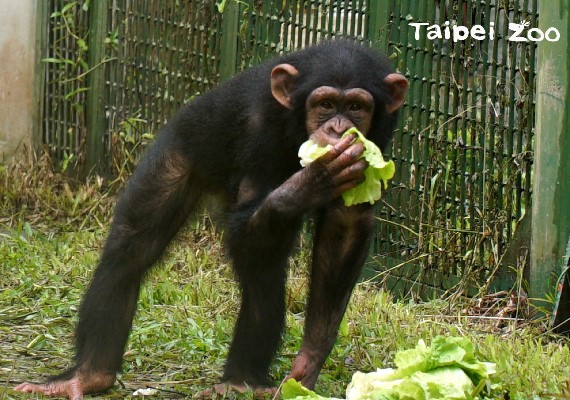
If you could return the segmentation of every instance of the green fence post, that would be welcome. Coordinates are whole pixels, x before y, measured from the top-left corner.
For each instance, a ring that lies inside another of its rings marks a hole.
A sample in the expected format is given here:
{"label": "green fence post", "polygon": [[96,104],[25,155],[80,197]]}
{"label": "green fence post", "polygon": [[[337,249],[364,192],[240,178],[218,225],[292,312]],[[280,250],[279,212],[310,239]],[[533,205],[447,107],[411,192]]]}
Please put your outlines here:
{"label": "green fence post", "polygon": [[40,151],[42,147],[43,135],[44,108],[45,100],[46,64],[43,60],[46,56],[46,51],[48,44],[48,33],[47,35],[49,20],[49,4],[46,0],[37,4],[36,11],[36,21],[35,44],[36,53],[35,72],[35,88],[34,95],[36,107],[35,113],[32,117],[32,147],[35,152]]}
{"label": "green fence post", "polygon": [[235,75],[237,71],[238,49],[239,27],[239,5],[237,1],[230,1],[226,5],[223,15],[222,24],[221,56],[219,73],[221,82]]}
{"label": "green fence post", "polygon": [[367,31],[367,39],[377,48],[384,52],[387,51],[389,36],[389,32],[388,28],[390,13],[394,0],[369,0],[370,13],[369,15]]}
{"label": "green fence post", "polygon": [[[544,300],[555,293],[556,286],[564,268],[563,261],[570,230],[570,104],[567,99],[570,94],[570,80],[569,17],[569,0],[562,0],[555,2],[542,1],[537,4],[540,17],[539,27],[544,33],[552,26],[560,32],[560,38],[557,42],[545,40],[539,42],[538,51],[537,81],[536,134],[536,151],[534,163],[534,171],[532,219],[532,245],[530,271],[529,294],[535,304],[544,307],[551,306]],[[560,304],[558,316],[568,318],[570,304]]]}
{"label": "green fence post", "polygon": [[106,129],[105,110],[106,97],[105,94],[105,64],[99,65],[104,59],[105,55],[105,40],[107,36],[107,26],[109,7],[109,0],[100,0],[91,2],[90,7],[88,48],[89,54],[88,62],[90,67],[94,69],[88,74],[88,84],[89,90],[86,94],[86,160],[84,173],[101,172],[105,169],[103,163],[105,153],[103,137]]}

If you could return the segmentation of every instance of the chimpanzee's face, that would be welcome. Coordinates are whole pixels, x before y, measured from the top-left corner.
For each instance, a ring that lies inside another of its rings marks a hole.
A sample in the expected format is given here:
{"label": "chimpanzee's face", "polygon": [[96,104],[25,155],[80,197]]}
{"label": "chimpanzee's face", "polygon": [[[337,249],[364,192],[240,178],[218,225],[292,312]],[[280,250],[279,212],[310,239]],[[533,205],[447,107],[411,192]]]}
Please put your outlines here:
{"label": "chimpanzee's face", "polygon": [[310,138],[320,146],[324,147],[328,144],[335,145],[346,130],[355,127],[366,136],[371,126],[374,110],[374,98],[368,91],[361,88],[341,89],[329,86],[321,86],[312,91],[306,101],[306,127]]}
{"label": "chimpanzee's face", "polygon": [[[325,85],[319,86],[312,90],[306,98],[296,99],[304,102],[305,112],[305,124],[308,136],[320,146],[336,145],[345,131],[353,127],[357,128],[363,135],[367,136],[371,130],[375,112],[383,108],[383,115],[395,113],[403,104],[408,87],[408,82],[402,74],[390,73],[381,79],[385,85],[385,93],[387,100],[385,104],[375,104],[375,98],[370,91],[360,87],[347,88]],[[293,109],[295,93],[300,72],[296,67],[290,64],[280,64],[273,68],[271,75],[271,91],[274,99],[286,108]]]}

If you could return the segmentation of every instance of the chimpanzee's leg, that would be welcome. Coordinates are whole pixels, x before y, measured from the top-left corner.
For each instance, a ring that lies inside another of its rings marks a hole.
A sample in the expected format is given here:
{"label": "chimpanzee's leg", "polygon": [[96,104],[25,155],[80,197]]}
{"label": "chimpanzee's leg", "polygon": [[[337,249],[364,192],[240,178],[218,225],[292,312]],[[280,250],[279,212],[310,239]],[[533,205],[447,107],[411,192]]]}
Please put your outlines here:
{"label": "chimpanzee's leg", "polygon": [[338,329],[354,286],[360,274],[364,262],[367,256],[373,231],[373,208],[368,205],[360,205],[347,208],[340,205],[323,210],[317,222],[313,256],[309,299],[305,325],[304,342],[293,364],[290,377],[302,382],[307,388],[313,388],[325,359],[329,355],[337,336]]}
{"label": "chimpanzee's leg", "polygon": [[93,371],[114,373],[119,370],[124,349],[134,316],[140,285],[146,271],[156,262],[185,220],[190,210],[199,196],[201,189],[195,179],[190,174],[190,166],[178,149],[168,148],[168,143],[158,143],[156,151],[150,153],[129,182],[118,204],[110,234],[107,240],[101,260],[81,306],[79,323],[77,329],[77,365]]}
{"label": "chimpanzee's leg", "polygon": [[279,345],[284,322],[285,304],[284,306],[286,271],[288,258],[298,233],[300,225],[300,217],[285,218],[284,220],[254,214],[251,218],[249,210],[236,211],[230,218],[229,249],[240,286],[242,295],[241,306],[224,372],[223,381],[238,386],[246,384],[253,388],[272,386],[268,376],[268,371],[273,357]]}
{"label": "chimpanzee's leg", "polygon": [[75,367],[52,379],[45,385],[23,384],[17,389],[26,392],[37,392],[49,395],[66,395],[71,398],[80,398],[82,393],[102,391],[113,385],[116,373],[120,368],[125,347],[134,315],[140,286],[145,273],[161,255],[183,222],[199,196],[201,189],[198,181],[190,173],[190,166],[185,156],[180,150],[180,144],[166,131],[161,135],[137,168],[136,172],[130,179],[117,205],[113,223],[100,261],[81,305],[76,333],[76,352]]}

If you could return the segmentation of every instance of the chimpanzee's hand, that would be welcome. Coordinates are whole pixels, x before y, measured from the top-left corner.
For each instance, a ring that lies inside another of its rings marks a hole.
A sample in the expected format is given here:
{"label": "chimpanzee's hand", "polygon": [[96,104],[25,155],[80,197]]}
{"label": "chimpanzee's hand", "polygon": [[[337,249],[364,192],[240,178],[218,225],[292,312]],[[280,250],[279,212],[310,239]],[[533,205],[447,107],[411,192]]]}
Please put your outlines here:
{"label": "chimpanzee's hand", "polygon": [[[329,201],[338,197],[344,192],[360,184],[364,179],[364,171],[369,164],[361,157],[364,151],[364,147],[361,142],[353,143],[355,139],[355,135],[349,135],[340,140],[325,154],[313,162],[306,168],[307,180],[307,184],[312,184],[315,192],[320,193],[324,198],[329,197]],[[324,202],[329,202],[325,198]]]}
{"label": "chimpanzee's hand", "polygon": [[299,214],[331,202],[338,198],[343,192],[356,186],[364,180],[364,171],[369,164],[361,157],[364,151],[364,146],[358,142],[353,143],[355,135],[349,135],[339,141],[325,154],[314,161],[308,166],[295,174],[269,195],[268,200],[273,206],[277,206],[283,212],[289,212],[295,214]]}

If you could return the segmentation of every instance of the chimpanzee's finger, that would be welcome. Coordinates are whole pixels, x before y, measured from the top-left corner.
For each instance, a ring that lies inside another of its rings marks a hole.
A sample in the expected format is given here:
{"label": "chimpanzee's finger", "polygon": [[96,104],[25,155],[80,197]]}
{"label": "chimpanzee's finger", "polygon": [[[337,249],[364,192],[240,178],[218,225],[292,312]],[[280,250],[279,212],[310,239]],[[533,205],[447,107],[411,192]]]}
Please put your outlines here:
{"label": "chimpanzee's finger", "polygon": [[364,171],[368,166],[368,162],[361,158],[356,162],[348,166],[341,170],[336,174],[332,178],[334,187],[338,187],[353,181],[357,184],[364,182]]}
{"label": "chimpanzee's finger", "polygon": [[345,150],[335,158],[328,163],[327,166],[328,171],[332,174],[335,175],[339,173],[343,170],[352,165],[358,163],[364,151],[364,147],[362,143],[357,142],[352,144]]}
{"label": "chimpanzee's finger", "polygon": [[322,156],[318,158],[318,161],[324,164],[327,164],[341,155],[341,154],[348,149],[353,142],[357,136],[351,134],[343,138],[337,143],[326,153]]}

